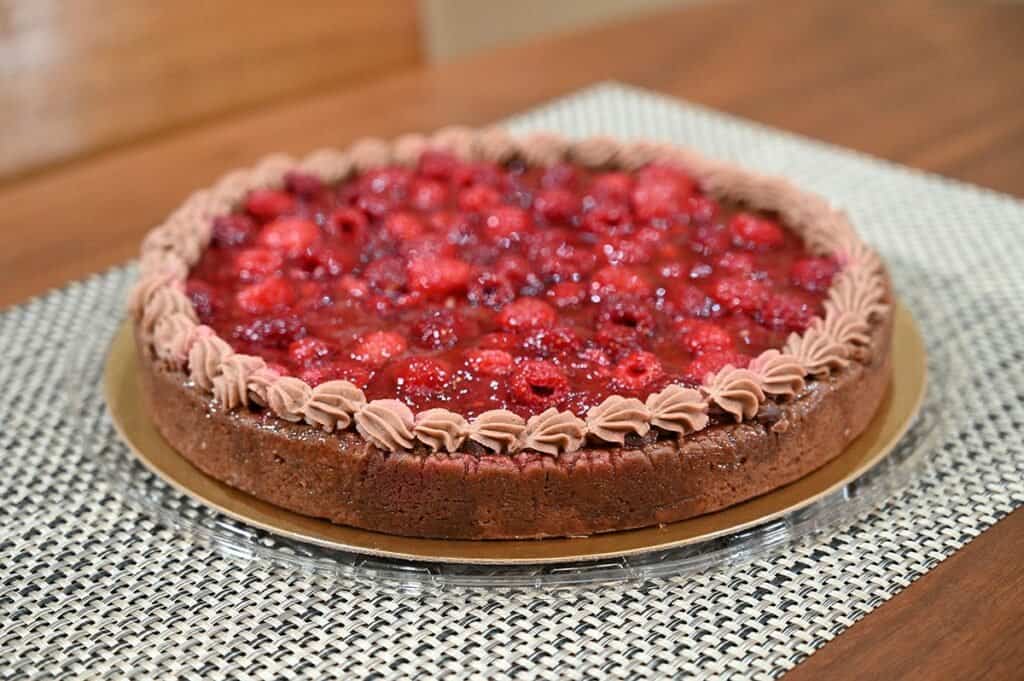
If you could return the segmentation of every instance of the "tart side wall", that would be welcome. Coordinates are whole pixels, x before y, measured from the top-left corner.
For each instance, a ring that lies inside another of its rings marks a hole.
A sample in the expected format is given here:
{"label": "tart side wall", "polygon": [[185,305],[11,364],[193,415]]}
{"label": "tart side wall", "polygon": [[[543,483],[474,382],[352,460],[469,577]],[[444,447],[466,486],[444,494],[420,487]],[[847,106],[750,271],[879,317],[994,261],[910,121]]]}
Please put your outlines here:
{"label": "tart side wall", "polygon": [[421,451],[392,453],[379,450],[352,432],[328,434],[303,424],[292,424],[248,410],[223,411],[209,396],[193,387],[182,372],[164,369],[137,339],[141,386],[148,411],[162,437],[201,471],[231,486],[289,510],[365,529],[408,536],[460,539],[495,539],[585,535],[672,522],[723,509],[801,478],[839,455],[868,425],[883,400],[891,375],[892,314],[872,329],[871,358],[865,363],[856,363],[822,380],[809,380],[807,390],[794,400],[780,404],[782,428],[757,421],[713,426],[679,440],[662,440],[641,449],[589,448],[552,457],[525,451],[514,455],[437,454]]}

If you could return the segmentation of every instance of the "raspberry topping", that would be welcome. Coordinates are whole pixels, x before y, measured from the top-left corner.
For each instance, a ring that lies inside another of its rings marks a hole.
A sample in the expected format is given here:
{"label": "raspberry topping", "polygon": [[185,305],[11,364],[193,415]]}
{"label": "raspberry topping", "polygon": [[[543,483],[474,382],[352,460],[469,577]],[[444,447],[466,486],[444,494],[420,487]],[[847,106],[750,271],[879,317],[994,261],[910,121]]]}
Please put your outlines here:
{"label": "raspberry topping", "polygon": [[711,351],[718,351],[731,349],[735,344],[732,335],[721,326],[713,322],[701,320],[688,320],[681,325],[682,340],[686,348],[695,355]]}
{"label": "raspberry topping", "polygon": [[380,368],[396,357],[405,352],[407,345],[405,338],[400,334],[394,332],[378,331],[367,335],[357,342],[352,353],[354,359],[374,368]]}
{"label": "raspberry topping", "polygon": [[539,411],[558,404],[568,391],[568,380],[562,369],[550,362],[541,360],[531,360],[524,363],[517,368],[511,380],[511,390],[513,399],[520,404],[534,411]]}
{"label": "raspberry topping", "polygon": [[288,306],[294,299],[294,292],[292,287],[285,279],[278,277],[273,277],[251,285],[239,291],[236,297],[240,308],[253,315],[261,315],[272,311],[276,308]]}
{"label": "raspberry topping", "polygon": [[551,306],[540,300],[533,298],[520,298],[507,306],[497,318],[497,322],[500,327],[508,331],[522,331],[553,326],[557,318],[557,313]]}
{"label": "raspberry topping", "polygon": [[671,382],[695,383],[727,364],[743,366],[764,349],[781,347],[790,331],[803,331],[822,310],[823,297],[840,267],[834,259],[815,256],[776,218],[708,197],[686,173],[668,165],[650,165],[634,171],[595,172],[568,162],[537,169],[515,159],[506,165],[464,162],[446,152],[427,151],[413,168],[383,166],[332,185],[307,174],[288,172],[282,188],[250,191],[238,211],[213,218],[211,243],[191,273],[185,289],[202,323],[210,325],[238,351],[259,355],[272,365],[313,385],[341,378],[362,386],[371,400],[399,396],[415,410],[441,406],[471,416],[486,409],[507,408],[527,417],[551,406],[583,414],[613,392],[643,397]]}
{"label": "raspberry topping", "polygon": [[785,237],[782,230],[776,222],[747,213],[741,213],[736,215],[729,221],[729,227],[735,243],[741,247],[755,249],[770,249],[783,245]]}
{"label": "raspberry topping", "polygon": [[814,292],[825,291],[830,287],[833,279],[838,270],[838,263],[832,258],[813,257],[815,258],[803,258],[794,262],[790,271],[790,278],[793,284],[807,291]]}
{"label": "raspberry topping", "polygon": [[625,357],[614,370],[614,382],[622,389],[628,392],[636,393],[655,384],[664,377],[664,370],[660,361],[657,356],[649,352],[639,351]]}
{"label": "raspberry topping", "polygon": [[319,239],[320,231],[314,222],[301,218],[290,217],[286,218],[278,218],[263,228],[259,234],[257,240],[261,245],[282,253],[288,257],[297,257],[301,255]]}
{"label": "raspberry topping", "polygon": [[297,204],[295,197],[291,194],[283,191],[263,189],[250,192],[245,201],[245,209],[252,216],[261,221],[267,221],[294,212]]}

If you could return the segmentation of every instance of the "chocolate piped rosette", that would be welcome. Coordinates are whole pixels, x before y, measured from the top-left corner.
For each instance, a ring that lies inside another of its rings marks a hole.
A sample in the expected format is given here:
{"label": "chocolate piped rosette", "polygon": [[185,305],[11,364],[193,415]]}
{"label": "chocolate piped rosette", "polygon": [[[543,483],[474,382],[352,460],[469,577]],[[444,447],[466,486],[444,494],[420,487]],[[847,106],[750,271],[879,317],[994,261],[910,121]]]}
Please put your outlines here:
{"label": "chocolate piped rosette", "polygon": [[277,155],[195,194],[143,241],[140,279],[131,301],[144,393],[155,424],[172,446],[207,474],[285,508],[368,529],[413,536],[495,538],[579,535],[669,522],[723,508],[786,484],[828,462],[865,428],[880,403],[890,376],[891,290],[882,261],[826,201],[777,178],[763,176],[671,145],[597,137],[578,140],[542,133],[517,138],[501,130],[449,128],[430,136],[362,140],[345,151],[323,150],[299,160]]}

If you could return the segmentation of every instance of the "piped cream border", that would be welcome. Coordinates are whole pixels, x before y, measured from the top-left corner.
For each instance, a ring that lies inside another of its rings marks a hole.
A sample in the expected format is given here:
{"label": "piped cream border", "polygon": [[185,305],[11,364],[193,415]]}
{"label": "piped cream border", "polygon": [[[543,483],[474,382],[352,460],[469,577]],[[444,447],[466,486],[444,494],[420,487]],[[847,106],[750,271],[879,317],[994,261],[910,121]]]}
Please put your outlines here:
{"label": "piped cream border", "polygon": [[[344,151],[325,148],[298,160],[282,155],[269,156],[252,168],[229,173],[208,189],[198,191],[142,241],[141,274],[128,305],[143,340],[166,367],[186,371],[197,389],[211,393],[229,409],[261,404],[283,419],[331,431],[353,428],[378,447],[389,451],[410,450],[420,442],[432,451],[456,452],[468,439],[498,454],[529,450],[552,455],[579,450],[589,437],[620,446],[629,434],[645,435],[652,427],[683,437],[707,427],[709,410],[721,412],[740,422],[754,418],[765,400],[790,398],[803,389],[806,376],[823,377],[871,355],[869,327],[889,313],[881,258],[858,237],[844,214],[820,197],[802,191],[784,179],[751,172],[729,163],[706,158],[690,150],[652,141],[620,141],[603,135],[574,140],[547,131],[516,138],[502,129],[475,130],[451,126],[428,136],[410,134],[389,142],[375,138],[362,139]],[[253,189],[281,186],[285,173],[294,169],[334,183],[371,168],[393,163],[413,165],[425,149],[445,149],[463,159],[503,162],[516,157],[544,166],[566,158],[588,167],[632,170],[651,162],[675,164],[687,172],[713,197],[740,201],[756,209],[777,212],[815,253],[837,257],[842,267],[828,293],[824,318],[815,319],[804,335],[792,334],[782,351],[770,350],[755,358],[746,369],[729,366],[706,376],[698,389],[672,385],[642,401],[614,394],[583,417],[551,408],[526,420],[507,410],[490,410],[470,420],[446,409],[432,409],[416,414],[395,398],[367,401],[361,389],[346,381],[331,381],[312,387],[297,378],[277,375],[260,357],[238,354],[209,327],[201,325],[183,290],[187,274],[210,242],[213,217],[229,212]]]}

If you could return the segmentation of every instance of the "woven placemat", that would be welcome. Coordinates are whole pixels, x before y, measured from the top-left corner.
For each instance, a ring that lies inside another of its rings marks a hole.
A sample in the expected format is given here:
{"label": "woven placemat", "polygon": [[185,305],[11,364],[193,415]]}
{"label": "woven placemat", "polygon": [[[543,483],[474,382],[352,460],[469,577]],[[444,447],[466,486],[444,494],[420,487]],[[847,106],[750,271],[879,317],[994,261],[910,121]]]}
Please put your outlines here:
{"label": "woven placemat", "polygon": [[790,178],[847,208],[859,229],[888,258],[900,296],[914,309],[927,339],[974,370],[948,392],[947,431],[922,474],[902,493],[851,526],[794,549],[701,574],[629,585],[537,591],[424,590],[408,591],[233,558],[160,525],[114,493],[99,462],[103,455],[124,453],[104,412],[98,378],[106,345],[118,323],[134,269],[120,267],[0,314],[0,453],[0,673],[3,678],[279,678],[289,672],[306,677],[377,678],[571,679],[597,676],[649,679],[690,674],[721,678],[775,678],[1024,502],[1024,273],[1024,204],[1003,195],[923,174],[633,89],[604,84],[511,120],[514,129],[551,128],[582,135],[602,132],[675,141]]}

